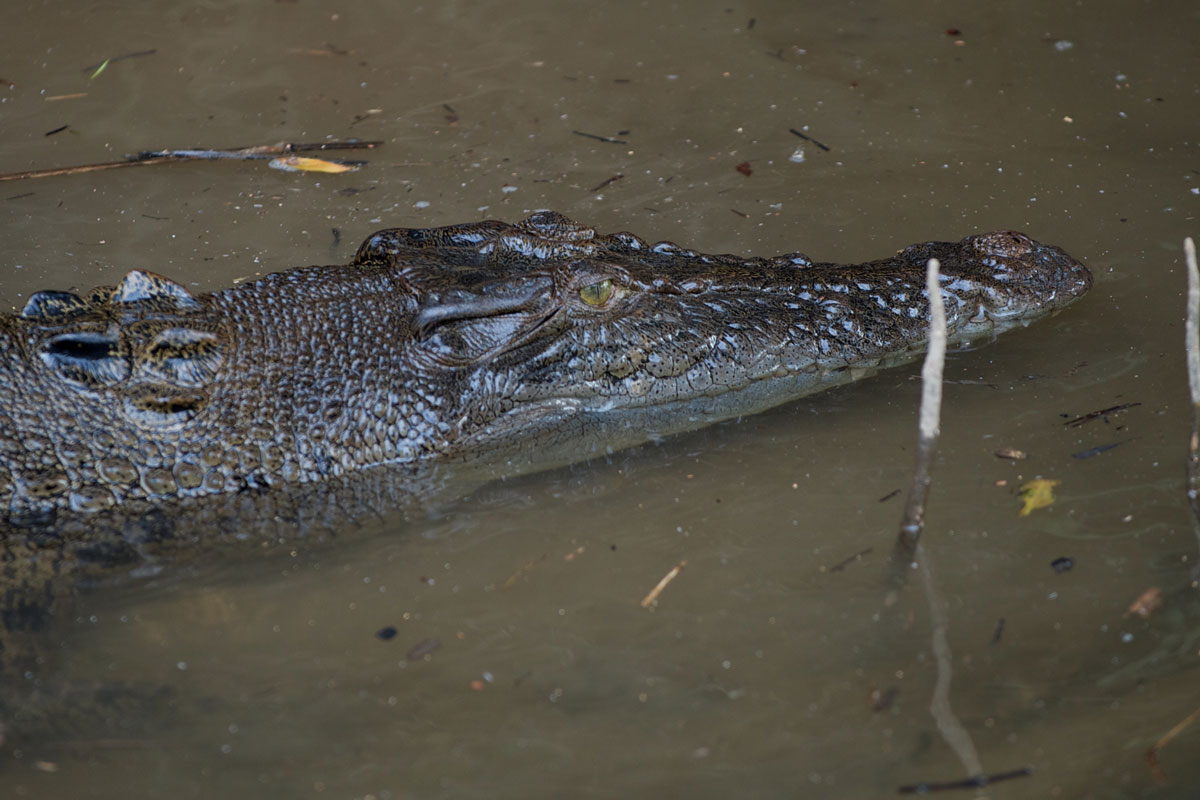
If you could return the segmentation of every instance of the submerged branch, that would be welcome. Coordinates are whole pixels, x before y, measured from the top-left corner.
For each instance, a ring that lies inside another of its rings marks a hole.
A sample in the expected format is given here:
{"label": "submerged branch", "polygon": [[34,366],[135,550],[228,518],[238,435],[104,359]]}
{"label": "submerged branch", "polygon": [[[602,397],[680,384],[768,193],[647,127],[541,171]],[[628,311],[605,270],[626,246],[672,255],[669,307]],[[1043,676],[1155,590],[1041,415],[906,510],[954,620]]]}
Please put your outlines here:
{"label": "submerged branch", "polygon": [[1197,708],[1165,734],[1145,753],[1146,762],[1157,780],[1165,780],[1165,776],[1158,762],[1158,753],[1185,729],[1200,717],[1200,708]]}
{"label": "submerged branch", "polygon": [[127,156],[125,160],[0,174],[0,182],[77,174],[124,167],[143,166],[172,162],[194,160],[263,160],[305,152],[364,149],[373,149],[382,145],[383,141],[333,140],[324,142],[306,143],[281,143],[229,149],[170,149],[142,152]]}

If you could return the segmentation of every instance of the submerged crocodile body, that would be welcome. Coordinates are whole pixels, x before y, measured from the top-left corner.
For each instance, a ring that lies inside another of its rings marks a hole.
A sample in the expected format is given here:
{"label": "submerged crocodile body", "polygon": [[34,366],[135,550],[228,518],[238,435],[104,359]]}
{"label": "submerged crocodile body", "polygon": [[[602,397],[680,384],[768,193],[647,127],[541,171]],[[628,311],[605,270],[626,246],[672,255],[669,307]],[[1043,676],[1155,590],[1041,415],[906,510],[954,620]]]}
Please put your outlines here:
{"label": "submerged crocodile body", "polygon": [[759,410],[915,357],[925,345],[927,318],[923,268],[929,258],[940,259],[951,343],[982,339],[1049,313],[1081,296],[1092,284],[1088,270],[1060,250],[1009,231],[912,246],[889,258],[856,266],[816,263],[797,253],[764,259],[702,254],[667,243],[649,244],[628,233],[601,235],[554,212],[540,212],[515,225],[491,221],[442,228],[383,230],[366,239],[350,265],[294,269],[203,296],[150,272],[132,271],[118,285],[86,293],[38,292],[17,316],[0,315],[0,614],[5,629],[35,628],[59,577],[93,566],[136,565],[162,548],[200,549],[205,537],[246,536],[257,516],[299,529],[331,509],[351,517],[398,503],[414,464],[526,453],[532,462],[558,461]]}

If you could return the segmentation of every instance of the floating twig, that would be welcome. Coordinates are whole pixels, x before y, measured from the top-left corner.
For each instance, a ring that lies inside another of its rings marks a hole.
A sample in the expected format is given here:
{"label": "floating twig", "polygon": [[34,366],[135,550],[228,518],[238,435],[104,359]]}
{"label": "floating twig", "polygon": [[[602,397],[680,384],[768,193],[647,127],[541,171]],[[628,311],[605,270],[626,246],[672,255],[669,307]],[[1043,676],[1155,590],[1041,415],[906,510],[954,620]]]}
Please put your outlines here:
{"label": "floating twig", "polygon": [[641,602],[642,608],[648,608],[653,605],[656,605],[658,597],[670,582],[675,579],[686,565],[688,561],[684,560],[671,569],[646,596]]}
{"label": "floating twig", "polygon": [[71,126],[67,125],[63,125],[46,132],[44,136],[48,137],[67,130]]}
{"label": "floating twig", "polygon": [[831,150],[830,147],[810,136],[794,128],[789,128],[789,132],[806,141],[810,142],[815,145],[820,149],[827,152]]}
{"label": "floating twig", "polygon": [[573,130],[572,133],[583,137],[607,143],[628,144],[627,140],[597,135],[576,130]]}
{"label": "floating twig", "polygon": [[992,784],[1013,779],[1033,775],[1033,770],[1030,766],[1010,771],[988,775],[979,774],[962,780],[942,783],[922,783],[898,787],[901,794],[923,794],[928,792],[961,789],[983,788]]}
{"label": "floating twig", "polygon": [[157,49],[149,49],[147,50],[139,51],[108,58],[101,62],[84,67],[81,71],[86,72],[94,72],[97,74],[105,67],[114,63],[124,60],[152,55],[156,53]]}
{"label": "floating twig", "polygon": [[1200,708],[1197,708],[1177,724],[1154,744],[1146,753],[1145,758],[1155,778],[1159,780],[1165,780],[1165,776],[1158,762],[1158,752],[1162,749],[1198,718],[1200,718]]}
{"label": "floating twig", "polygon": [[1098,418],[1110,416],[1134,407],[1141,406],[1140,401],[1118,405],[1094,411],[1069,420],[1062,424],[1066,427],[1078,427],[1083,425]]}
{"label": "floating twig", "polygon": [[588,191],[595,193],[605,188],[611,184],[626,177],[621,173],[617,173],[610,177]]}
{"label": "floating twig", "polygon": [[[0,174],[0,182],[6,181],[69,175],[126,167],[194,160],[267,160],[302,152],[362,149],[373,149],[382,145],[383,141],[334,140],[325,142],[305,143],[281,143],[223,150],[215,149],[173,149],[142,152],[128,156],[122,161],[110,162]],[[359,165],[364,162],[335,162],[350,166]]]}
{"label": "floating twig", "polygon": [[846,558],[829,568],[827,572],[838,572],[842,571],[850,564],[860,560],[865,556],[873,552],[874,547],[868,547]]}

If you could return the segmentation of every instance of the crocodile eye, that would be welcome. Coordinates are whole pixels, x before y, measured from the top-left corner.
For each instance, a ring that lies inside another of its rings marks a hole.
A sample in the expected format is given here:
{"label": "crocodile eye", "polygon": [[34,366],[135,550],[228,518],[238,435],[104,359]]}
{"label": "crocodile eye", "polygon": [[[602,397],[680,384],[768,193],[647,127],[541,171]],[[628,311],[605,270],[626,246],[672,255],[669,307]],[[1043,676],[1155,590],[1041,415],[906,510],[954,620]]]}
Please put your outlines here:
{"label": "crocodile eye", "polygon": [[611,279],[606,279],[596,283],[590,284],[581,288],[579,292],[583,302],[591,306],[597,307],[602,306],[608,302],[612,297],[614,293],[614,288]]}

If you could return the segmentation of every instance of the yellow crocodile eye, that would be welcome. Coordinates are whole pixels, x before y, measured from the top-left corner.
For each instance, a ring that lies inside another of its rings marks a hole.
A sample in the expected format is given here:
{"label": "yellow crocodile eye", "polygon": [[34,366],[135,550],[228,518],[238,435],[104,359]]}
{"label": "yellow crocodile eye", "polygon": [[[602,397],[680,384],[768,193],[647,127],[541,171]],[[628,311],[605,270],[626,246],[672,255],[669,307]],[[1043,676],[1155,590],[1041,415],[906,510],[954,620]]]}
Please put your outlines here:
{"label": "yellow crocodile eye", "polygon": [[585,286],[580,289],[580,297],[584,303],[593,306],[602,306],[608,302],[612,297],[614,293],[613,283],[609,278],[605,280]]}

